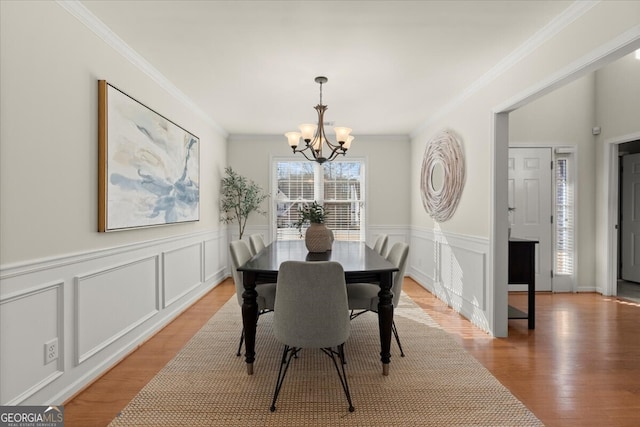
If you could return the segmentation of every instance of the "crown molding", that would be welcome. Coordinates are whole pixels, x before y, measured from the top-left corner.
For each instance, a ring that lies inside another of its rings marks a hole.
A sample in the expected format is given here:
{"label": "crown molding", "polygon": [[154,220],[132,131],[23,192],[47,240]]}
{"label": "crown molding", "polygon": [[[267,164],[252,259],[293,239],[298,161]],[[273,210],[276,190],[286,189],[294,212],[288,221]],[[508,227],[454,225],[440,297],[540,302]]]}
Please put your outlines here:
{"label": "crown molding", "polygon": [[158,70],[138,53],[92,13],[81,3],[75,0],[56,0],[58,4],[92,31],[108,45],[118,52],[127,60],[148,76],[171,95],[203,119],[210,125],[220,134],[226,138],[229,134],[218,124],[203,110],[199,107]]}
{"label": "crown molding", "polygon": [[549,93],[576,78],[586,75],[591,72],[595,71],[614,60],[631,53],[640,47],[640,25],[636,25],[623,33],[584,56],[575,61],[531,87],[519,93],[493,109],[493,113],[509,112],[521,107],[534,100]]}
{"label": "crown molding", "polygon": [[543,44],[552,38],[600,2],[600,0],[593,1],[575,1],[566,9],[538,31],[521,45],[504,58],[456,97],[411,132],[411,139],[419,136],[426,128],[458,107],[472,95],[488,85],[524,58],[530,54]]}

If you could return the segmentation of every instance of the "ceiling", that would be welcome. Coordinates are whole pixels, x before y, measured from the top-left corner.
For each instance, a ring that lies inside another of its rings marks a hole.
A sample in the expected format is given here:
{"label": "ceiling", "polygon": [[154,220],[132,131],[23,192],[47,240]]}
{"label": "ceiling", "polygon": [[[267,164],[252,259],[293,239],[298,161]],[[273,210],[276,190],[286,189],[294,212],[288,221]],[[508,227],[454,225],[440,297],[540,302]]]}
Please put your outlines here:
{"label": "ceiling", "polygon": [[406,135],[412,132],[571,5],[571,1],[274,1],[91,1],[81,3],[229,134],[278,134],[297,129],[298,124],[318,121],[313,107],[319,102],[319,86],[313,79],[321,74],[329,79],[323,87],[323,103],[329,106],[324,120],[351,127],[354,135]]}

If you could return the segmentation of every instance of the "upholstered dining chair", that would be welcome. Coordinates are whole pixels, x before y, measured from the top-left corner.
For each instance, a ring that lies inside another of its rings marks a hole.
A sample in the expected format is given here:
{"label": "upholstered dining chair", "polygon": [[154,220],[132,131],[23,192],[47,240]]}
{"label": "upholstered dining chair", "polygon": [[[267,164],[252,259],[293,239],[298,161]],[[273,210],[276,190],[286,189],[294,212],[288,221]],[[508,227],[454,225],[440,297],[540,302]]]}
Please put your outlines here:
{"label": "upholstered dining chair", "polygon": [[[236,269],[241,266],[251,259],[252,255],[248,244],[242,240],[230,241],[230,249],[232,264],[232,274],[235,285],[237,299],[240,306],[244,303],[242,296],[244,289],[242,273]],[[273,310],[275,301],[276,287],[276,283],[269,283],[256,286],[258,310],[258,317],[262,314]],[[240,357],[242,347],[244,340],[244,326],[241,333],[240,341],[236,355]]]}
{"label": "upholstered dining chair", "polygon": [[266,247],[265,243],[261,234],[253,234],[249,236],[250,244],[253,255],[257,254],[259,252]]}
{"label": "upholstered dining chair", "polygon": [[338,262],[330,261],[307,262],[299,261],[285,261],[280,266],[278,275],[273,324],[274,335],[284,346],[271,407],[272,412],[276,410],[276,402],[292,359],[304,348],[319,348],[332,359],[348,402],[350,412],[354,411],[345,370],[344,345],[350,334],[350,322],[344,272],[343,267]]}
{"label": "upholstered dining chair", "polygon": [[384,257],[387,245],[388,239],[388,235],[386,234],[380,234],[376,239],[372,248],[379,254]]}
{"label": "upholstered dining chair", "polygon": [[[352,320],[362,314],[368,311],[372,311],[377,312],[378,304],[379,300],[378,295],[380,288],[378,284],[368,283],[351,283],[347,285],[348,302]],[[400,269],[396,273],[395,271],[391,290],[393,294],[392,304],[394,308],[398,306],[406,267],[409,249],[409,245],[403,242],[397,242],[392,246],[385,258]],[[402,356],[405,357],[395,322],[394,320],[391,327]]]}

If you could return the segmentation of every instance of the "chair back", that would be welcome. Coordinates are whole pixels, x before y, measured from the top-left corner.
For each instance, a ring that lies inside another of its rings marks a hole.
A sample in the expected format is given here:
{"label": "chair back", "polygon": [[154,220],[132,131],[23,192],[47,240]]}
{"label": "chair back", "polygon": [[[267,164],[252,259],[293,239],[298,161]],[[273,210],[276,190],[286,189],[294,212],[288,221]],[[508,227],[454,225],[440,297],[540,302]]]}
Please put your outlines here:
{"label": "chair back", "polygon": [[299,261],[285,261],[280,266],[278,275],[273,324],[274,335],[282,343],[291,347],[308,348],[324,348],[342,345],[347,339],[350,332],[350,325],[346,286],[343,267],[339,263],[332,261],[306,262]]}
{"label": "chair back", "polygon": [[374,243],[373,248],[377,253],[383,256],[384,256],[385,253],[388,240],[388,235],[386,234],[379,234]]}
{"label": "chair back", "polygon": [[397,307],[400,296],[407,263],[409,249],[409,245],[403,242],[397,242],[392,246],[387,255],[386,259],[400,269],[396,272],[395,272],[392,286],[393,298],[392,302],[394,307]]}
{"label": "chair back", "polygon": [[242,305],[243,301],[242,295],[244,291],[243,278],[242,273],[236,270],[237,268],[245,263],[252,258],[252,255],[248,245],[244,240],[236,240],[231,242],[230,243],[230,249],[232,264],[232,274],[235,284],[237,298],[240,305]]}
{"label": "chair back", "polygon": [[262,237],[262,235],[258,234],[254,234],[249,237],[251,248],[254,256],[256,254],[265,248],[266,246]]}

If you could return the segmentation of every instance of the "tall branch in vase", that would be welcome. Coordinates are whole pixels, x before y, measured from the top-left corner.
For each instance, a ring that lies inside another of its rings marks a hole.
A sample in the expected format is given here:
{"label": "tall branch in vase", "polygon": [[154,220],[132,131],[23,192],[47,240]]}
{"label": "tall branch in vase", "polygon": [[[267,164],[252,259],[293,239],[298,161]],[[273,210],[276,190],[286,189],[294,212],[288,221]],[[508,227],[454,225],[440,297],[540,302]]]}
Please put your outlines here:
{"label": "tall branch in vase", "polygon": [[221,179],[221,204],[220,208],[221,214],[220,222],[227,223],[238,222],[239,239],[242,239],[249,215],[253,212],[265,215],[267,211],[261,210],[260,205],[268,196],[259,185],[243,176],[233,171],[231,167],[226,167],[225,172],[226,176]]}

